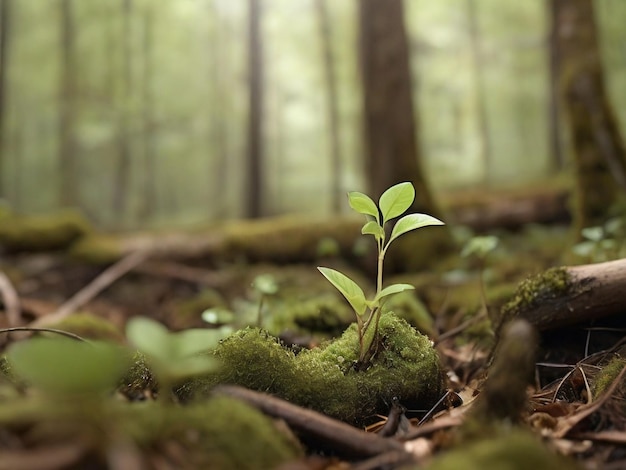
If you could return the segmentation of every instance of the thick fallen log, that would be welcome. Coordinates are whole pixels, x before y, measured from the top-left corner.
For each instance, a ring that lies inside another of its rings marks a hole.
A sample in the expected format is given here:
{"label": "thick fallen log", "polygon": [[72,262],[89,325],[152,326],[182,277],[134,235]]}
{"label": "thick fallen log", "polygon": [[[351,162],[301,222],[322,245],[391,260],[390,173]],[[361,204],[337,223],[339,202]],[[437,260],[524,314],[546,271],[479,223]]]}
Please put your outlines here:
{"label": "thick fallen log", "polygon": [[514,297],[503,307],[499,326],[514,318],[524,318],[540,330],[546,330],[575,324],[606,316],[622,313],[626,310],[626,258],[602,263],[566,267],[552,268],[539,275],[531,277],[520,284]]}
{"label": "thick fallen log", "polygon": [[496,228],[516,229],[530,223],[542,223],[549,224],[570,222],[571,217],[568,205],[569,193],[567,189],[555,185],[538,188],[512,191],[477,191],[453,193],[444,198],[444,204],[449,215],[449,223],[465,225],[479,232]]}

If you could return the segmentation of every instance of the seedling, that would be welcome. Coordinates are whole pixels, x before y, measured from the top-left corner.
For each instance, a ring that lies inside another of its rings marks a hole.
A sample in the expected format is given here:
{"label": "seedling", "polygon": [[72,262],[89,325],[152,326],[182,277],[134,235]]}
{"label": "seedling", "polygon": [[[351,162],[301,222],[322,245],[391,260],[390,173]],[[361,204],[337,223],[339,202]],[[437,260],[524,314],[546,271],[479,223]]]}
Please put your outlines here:
{"label": "seedling", "polygon": [[361,234],[374,236],[377,244],[378,254],[376,292],[373,299],[368,300],[363,291],[353,280],[336,270],[324,267],[317,267],[322,274],[346,299],[355,311],[359,345],[359,358],[355,367],[359,370],[365,369],[375,354],[378,342],[378,327],[383,304],[390,295],[415,288],[409,284],[394,284],[383,288],[383,269],[385,255],[392,241],[412,230],[431,225],[443,225],[443,222],[429,215],[417,213],[406,215],[398,220],[387,239],[386,225],[391,220],[403,214],[412,204],[415,198],[415,189],[411,183],[405,182],[391,187],[382,194],[377,206],[371,198],[361,192],[349,192],[348,198],[351,208],[367,217],[367,221],[361,229]]}
{"label": "seedling", "polygon": [[279,287],[275,278],[270,274],[263,274],[258,276],[253,280],[252,285],[253,287],[260,295],[259,303],[257,313],[257,326],[262,328],[263,319],[262,314],[264,301],[268,296],[272,296],[278,293]]}
{"label": "seedling", "polygon": [[497,248],[499,241],[498,237],[491,235],[486,236],[476,236],[471,238],[466,244],[461,252],[461,257],[473,257],[478,260],[479,266],[479,278],[481,298],[484,311],[487,312],[488,310],[486,293],[484,275],[487,255]]}
{"label": "seedling", "polygon": [[173,333],[160,323],[145,317],[134,317],[127,323],[126,334],[130,342],[142,353],[146,355],[153,370],[161,389],[160,397],[163,402],[170,401],[171,396],[169,392],[178,381],[192,376],[209,372],[215,368],[216,364],[213,357],[203,353],[216,346],[219,341],[232,331],[228,328],[222,329],[188,329],[181,332]]}

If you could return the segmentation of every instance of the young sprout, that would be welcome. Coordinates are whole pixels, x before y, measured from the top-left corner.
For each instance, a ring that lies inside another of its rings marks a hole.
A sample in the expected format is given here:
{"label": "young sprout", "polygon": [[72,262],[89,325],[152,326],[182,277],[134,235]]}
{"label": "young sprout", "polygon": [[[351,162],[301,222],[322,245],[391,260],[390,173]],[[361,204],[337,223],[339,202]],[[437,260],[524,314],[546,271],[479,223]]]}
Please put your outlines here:
{"label": "young sprout", "polygon": [[349,205],[357,212],[366,215],[367,221],[361,229],[362,234],[373,236],[376,240],[378,252],[376,291],[373,299],[367,299],[362,289],[352,280],[340,272],[330,268],[318,267],[319,271],[349,302],[356,314],[356,322],[359,341],[359,358],[355,368],[366,369],[376,350],[378,339],[378,326],[383,304],[390,295],[415,288],[410,284],[394,284],[383,288],[383,268],[385,255],[392,241],[412,230],[431,225],[444,225],[443,222],[429,215],[417,213],[405,215],[397,221],[387,239],[386,225],[391,220],[403,214],[412,204],[415,198],[415,189],[411,183],[405,182],[391,187],[382,194],[377,205],[371,198],[360,192],[348,192]]}
{"label": "young sprout", "polygon": [[129,342],[148,358],[151,367],[160,386],[160,399],[165,402],[171,401],[170,391],[176,382],[189,377],[209,372],[216,367],[215,358],[205,353],[210,349],[214,348],[220,340],[231,332],[230,328],[220,329],[190,329],[174,333],[158,322],[145,317],[134,317],[129,320],[126,329],[126,334]]}

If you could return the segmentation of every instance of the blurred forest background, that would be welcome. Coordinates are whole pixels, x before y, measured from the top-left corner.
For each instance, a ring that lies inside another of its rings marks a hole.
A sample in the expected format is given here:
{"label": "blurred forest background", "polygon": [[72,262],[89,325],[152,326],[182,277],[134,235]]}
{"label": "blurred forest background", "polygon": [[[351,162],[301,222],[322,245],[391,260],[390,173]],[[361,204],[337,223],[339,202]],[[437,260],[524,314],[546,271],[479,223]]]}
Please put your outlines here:
{"label": "blurred forest background", "polygon": [[[321,214],[347,211],[346,190],[368,191],[363,118],[364,88],[360,70],[359,31],[364,21],[357,0],[1,0],[0,107],[0,196],[14,211],[35,214],[74,206],[100,226],[111,229],[178,226],[220,219],[299,212]],[[535,182],[573,169],[567,127],[554,94],[550,49],[550,3],[546,0],[407,0],[402,13],[406,28],[419,159],[436,196],[456,188],[513,186]],[[594,5],[608,95],[624,133],[626,125],[626,3],[622,0],[594,0]]]}

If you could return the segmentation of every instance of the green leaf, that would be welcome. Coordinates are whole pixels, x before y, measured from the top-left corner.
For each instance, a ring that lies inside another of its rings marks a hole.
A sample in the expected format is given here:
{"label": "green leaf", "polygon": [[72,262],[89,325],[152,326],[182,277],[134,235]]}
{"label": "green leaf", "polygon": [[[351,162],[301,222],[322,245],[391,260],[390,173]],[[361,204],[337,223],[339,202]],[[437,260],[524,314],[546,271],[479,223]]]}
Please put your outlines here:
{"label": "green leaf", "polygon": [[279,289],[278,283],[273,275],[269,274],[261,274],[254,279],[252,283],[253,287],[263,295],[273,295],[277,293]]}
{"label": "green leaf", "polygon": [[375,300],[379,300],[387,296],[409,290],[413,290],[416,288],[409,284],[393,284],[383,289],[376,295]]}
{"label": "green leaf", "polygon": [[8,359],[16,374],[33,385],[52,392],[91,394],[107,391],[115,387],[117,382],[127,368],[131,358],[119,347],[111,344],[100,342],[83,342],[67,339],[34,338],[12,345],[8,352]]}
{"label": "green leaf", "polygon": [[410,207],[414,200],[415,196],[415,191],[413,185],[409,182],[405,182],[393,186],[385,191],[381,196],[379,200],[379,205],[383,218],[383,223],[402,214]]}
{"label": "green leaf", "polygon": [[582,236],[587,239],[596,242],[600,241],[604,236],[604,231],[602,227],[597,226],[584,228],[581,231]]}
{"label": "green leaf", "polygon": [[374,236],[377,240],[382,238],[384,235],[384,231],[382,227],[375,221],[369,221],[362,227],[361,232],[363,234],[369,234]]}
{"label": "green leaf", "polygon": [[467,257],[471,255],[474,255],[480,258],[483,258],[497,247],[499,241],[498,237],[494,236],[476,236],[469,240],[461,252],[461,257]]}
{"label": "green leaf", "polygon": [[165,361],[182,359],[213,348],[228,334],[229,329],[189,329],[176,333],[169,332],[167,328],[158,322],[145,317],[134,317],[129,320],[126,330],[126,334],[130,342],[140,351],[150,357]]}
{"label": "green leaf", "polygon": [[340,272],[329,268],[322,267],[318,267],[318,269],[321,273],[334,287],[338,289],[347,300],[358,315],[364,315],[367,304],[365,296],[361,288],[352,280]]}
{"label": "green leaf", "polygon": [[154,320],[145,317],[137,316],[130,319],[127,324],[126,329],[126,335],[130,343],[140,351],[148,356],[155,357],[171,357],[174,353],[169,337],[169,331],[165,326]]}
{"label": "green leaf", "polygon": [[426,214],[417,213],[415,214],[410,214],[403,217],[396,223],[393,229],[387,246],[395,239],[401,235],[410,231],[427,226],[436,225],[443,225],[445,223],[436,218]]}
{"label": "green leaf", "polygon": [[378,222],[379,218],[379,212],[377,207],[373,200],[368,196],[362,193],[354,191],[348,193],[348,198],[350,207],[357,212],[365,215],[369,215],[375,217]]}

